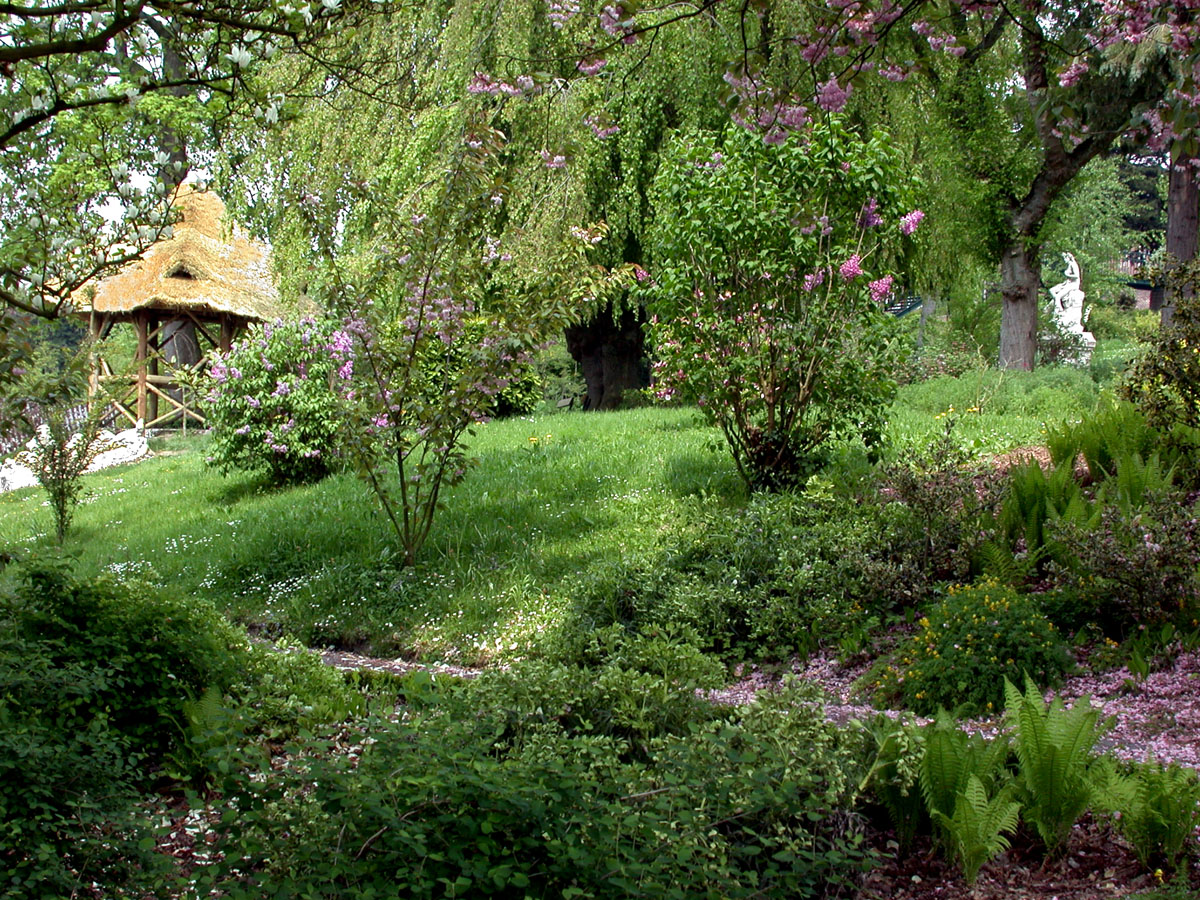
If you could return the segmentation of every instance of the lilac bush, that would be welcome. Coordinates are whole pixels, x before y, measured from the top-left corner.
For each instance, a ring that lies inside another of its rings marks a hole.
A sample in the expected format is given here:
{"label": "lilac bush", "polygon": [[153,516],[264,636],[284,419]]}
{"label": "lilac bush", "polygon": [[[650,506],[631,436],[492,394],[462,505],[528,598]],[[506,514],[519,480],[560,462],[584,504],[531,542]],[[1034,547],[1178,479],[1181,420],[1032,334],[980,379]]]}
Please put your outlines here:
{"label": "lilac bush", "polygon": [[656,359],[653,370],[659,397],[693,400],[722,432],[740,473],[751,488],[775,490],[800,485],[819,466],[823,447],[835,436],[859,434],[870,444],[880,434],[883,412],[894,393],[897,361],[891,338],[892,319],[882,309],[894,286],[903,239],[918,227],[923,214],[905,204],[908,187],[900,161],[885,134],[864,141],[835,122],[813,125],[807,135],[771,142],[740,128],[730,128],[722,141],[700,136],[675,145],[657,182],[659,223],[653,244],[655,283],[646,292]]}
{"label": "lilac bush", "polygon": [[209,462],[226,473],[232,469],[265,472],[275,484],[294,484],[318,480],[330,472],[337,458],[341,399],[333,388],[341,352],[349,349],[341,332],[335,331],[334,323],[325,319],[308,318],[277,322],[253,329],[233,346],[229,354],[213,363],[209,373],[213,383],[209,398],[209,422],[213,434]]}
{"label": "lilac bush", "polygon": [[339,394],[347,452],[373,491],[401,546],[403,563],[411,566],[430,531],[442,491],[463,480],[474,460],[465,444],[474,430],[492,415],[501,394],[528,373],[534,353],[592,302],[617,285],[632,280],[632,269],[607,270],[589,264],[587,256],[604,234],[603,225],[571,229],[558,255],[541,265],[513,260],[500,244],[493,161],[503,145],[503,134],[481,126],[464,134],[461,154],[440,186],[419,204],[426,212],[384,216],[375,224],[378,245],[339,266],[337,306],[350,312],[342,326],[330,335],[332,369]]}

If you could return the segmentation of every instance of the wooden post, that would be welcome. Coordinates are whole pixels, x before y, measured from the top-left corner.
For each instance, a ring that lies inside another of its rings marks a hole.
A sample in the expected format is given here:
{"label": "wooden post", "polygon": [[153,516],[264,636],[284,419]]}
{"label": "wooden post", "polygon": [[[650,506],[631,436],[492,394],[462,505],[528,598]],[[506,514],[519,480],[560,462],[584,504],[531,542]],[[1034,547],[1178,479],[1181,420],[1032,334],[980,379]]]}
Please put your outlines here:
{"label": "wooden post", "polygon": [[101,338],[101,328],[100,315],[93,308],[89,315],[89,330],[91,341],[89,349],[89,364],[87,398],[89,413],[96,397],[99,387],[99,369],[100,365],[99,358],[98,343]]}
{"label": "wooden post", "polygon": [[[149,316],[147,326],[147,343],[146,369],[149,375],[159,376],[159,355],[160,346],[159,333],[160,323],[156,317]],[[154,421],[158,420],[159,404],[158,394],[148,391],[146,398],[146,421]]]}
{"label": "wooden post", "polygon": [[220,327],[219,350],[221,354],[227,354],[231,349],[232,343],[236,332],[235,325],[230,314],[222,314]]}
{"label": "wooden post", "polygon": [[147,416],[147,365],[149,318],[148,312],[144,310],[135,313],[134,322],[138,341],[135,358],[137,369],[136,415],[140,426],[145,424]]}

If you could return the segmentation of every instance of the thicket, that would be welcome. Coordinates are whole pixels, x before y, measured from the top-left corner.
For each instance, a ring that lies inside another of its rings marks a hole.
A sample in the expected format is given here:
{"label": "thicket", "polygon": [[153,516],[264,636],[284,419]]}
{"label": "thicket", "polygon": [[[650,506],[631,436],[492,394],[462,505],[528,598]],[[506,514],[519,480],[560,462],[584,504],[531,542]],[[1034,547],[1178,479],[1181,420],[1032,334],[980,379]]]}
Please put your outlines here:
{"label": "thicket", "polygon": [[290,734],[303,725],[335,720],[363,707],[361,699],[309,653],[281,653],[248,644],[245,633],[229,624],[211,605],[194,598],[185,599],[143,582],[121,582],[109,576],[84,580],[75,577],[68,562],[42,557],[0,571],[0,861],[0,896],[7,898],[64,897],[94,882],[113,889],[152,890],[169,874],[162,859],[152,855],[152,831],[136,808],[140,790],[154,772],[187,780],[205,780],[238,755],[235,737]]}
{"label": "thicket", "polygon": [[333,382],[338,365],[334,337],[336,330],[334,322],[312,317],[266,324],[248,334],[211,367],[212,389],[208,400],[211,432],[210,463],[225,472],[234,469],[264,473],[276,484],[294,484],[318,480],[336,468],[340,428],[343,417]]}
{"label": "thicket", "polygon": [[229,797],[233,807],[222,823],[219,861],[205,877],[233,897],[259,896],[265,890],[315,897],[365,897],[400,894],[415,897],[517,896],[532,897],[845,896],[871,860],[855,808],[867,748],[862,736],[835,728],[812,690],[796,685],[744,710],[727,710],[695,699],[692,653],[627,642],[597,671],[522,665],[449,693],[411,685],[406,719],[363,723],[371,738],[356,763],[313,744],[297,748],[286,770],[264,780],[245,773]]}

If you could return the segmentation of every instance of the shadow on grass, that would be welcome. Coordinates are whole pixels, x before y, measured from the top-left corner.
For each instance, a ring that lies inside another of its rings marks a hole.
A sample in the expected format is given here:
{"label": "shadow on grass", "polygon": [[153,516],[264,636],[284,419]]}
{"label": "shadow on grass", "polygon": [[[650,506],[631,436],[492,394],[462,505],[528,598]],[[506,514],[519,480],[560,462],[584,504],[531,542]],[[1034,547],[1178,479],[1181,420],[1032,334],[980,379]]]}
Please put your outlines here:
{"label": "shadow on grass", "polygon": [[691,451],[676,454],[667,460],[664,481],[669,490],[677,497],[702,496],[717,496],[728,502],[740,502],[746,499],[746,486],[726,455],[702,451]]}
{"label": "shadow on grass", "polygon": [[241,475],[225,476],[236,480],[231,481],[223,480],[220,486],[211,491],[207,499],[214,504],[222,506],[232,506],[251,497],[285,493],[292,490],[294,486],[278,484],[270,480],[265,474]]}

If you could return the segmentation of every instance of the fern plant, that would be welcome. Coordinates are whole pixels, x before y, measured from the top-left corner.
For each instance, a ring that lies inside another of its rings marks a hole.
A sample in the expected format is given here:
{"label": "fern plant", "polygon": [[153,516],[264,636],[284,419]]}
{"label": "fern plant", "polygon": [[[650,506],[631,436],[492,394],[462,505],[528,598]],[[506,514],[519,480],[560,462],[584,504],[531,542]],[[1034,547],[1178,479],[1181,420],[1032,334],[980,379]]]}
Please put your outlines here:
{"label": "fern plant", "polygon": [[245,711],[231,703],[230,699],[214,686],[210,686],[198,697],[182,701],[181,708],[183,722],[174,721],[181,734],[174,747],[164,758],[165,769],[170,777],[182,782],[204,782],[209,780],[220,767],[220,763],[245,741],[248,722]]}
{"label": "fern plant", "polygon": [[1149,865],[1152,861],[1161,862],[1169,869],[1176,868],[1184,854],[1190,839],[1200,825],[1200,779],[1194,771],[1185,769],[1174,763],[1166,767],[1154,762],[1146,762],[1135,767],[1133,773],[1127,776],[1117,776],[1110,781],[1104,794],[1105,805],[1120,814],[1116,819],[1117,828],[1130,845],[1143,865]]}
{"label": "fern plant", "polygon": [[1005,678],[1006,720],[1015,737],[1014,744],[1019,766],[1015,792],[1022,805],[1024,819],[1033,826],[1049,853],[1057,853],[1064,845],[1071,828],[1092,802],[1094,791],[1091,775],[1092,750],[1108,724],[1091,705],[1088,697],[1080,698],[1069,711],[1058,697],[1048,707],[1032,679],[1026,678],[1024,695]]}
{"label": "fern plant", "polygon": [[969,774],[963,790],[956,796],[953,815],[949,816],[937,809],[933,813],[934,819],[949,838],[950,846],[968,884],[973,884],[983,864],[1008,848],[1009,842],[1005,834],[1015,831],[1019,818],[1020,803],[1011,798],[1010,785],[1006,786],[990,799],[981,780],[973,774]]}
{"label": "fern plant", "polygon": [[866,728],[876,744],[875,760],[860,785],[860,793],[869,787],[876,801],[886,810],[894,828],[901,851],[906,851],[911,847],[916,835],[929,822],[919,785],[921,768],[924,757],[924,735],[928,729],[919,728],[907,722],[894,720],[881,713]]}
{"label": "fern plant", "polygon": [[963,731],[955,720],[944,710],[940,710],[935,719],[924,731],[925,750],[920,769],[920,787],[929,813],[937,822],[936,812],[944,818],[953,818],[958,797],[962,794],[971,778],[977,779],[988,793],[995,793],[997,785],[1008,776],[1004,766],[1008,756],[1009,748],[1006,737],[1002,736],[990,741],[978,734],[969,734]]}
{"label": "fern plant", "polygon": [[991,564],[1005,570],[1010,566],[996,566],[1001,561],[1012,562],[1019,546],[1023,548],[1030,568],[1039,569],[1054,555],[1054,549],[1047,526],[1060,519],[1084,523],[1093,520],[1094,511],[1075,479],[1072,466],[1064,463],[1047,475],[1035,460],[1013,469],[1009,476],[1009,484],[994,524],[997,537],[995,543],[999,545],[991,552]]}
{"label": "fern plant", "polygon": [[1163,465],[1158,453],[1153,453],[1144,458],[1140,453],[1130,453],[1120,458],[1115,474],[1102,484],[1097,495],[1098,502],[1114,504],[1126,515],[1133,515],[1144,506],[1147,496],[1152,493],[1169,489],[1174,481],[1174,467]]}
{"label": "fern plant", "polygon": [[1112,476],[1121,470],[1124,461],[1136,455],[1144,459],[1153,453],[1162,439],[1158,430],[1149,425],[1144,415],[1131,402],[1109,399],[1100,402],[1092,414],[1079,423],[1047,429],[1046,443],[1055,467],[1073,468],[1078,457],[1082,455],[1093,480],[1102,480]]}

